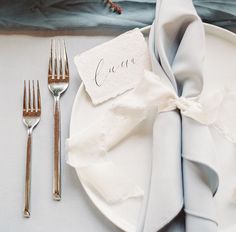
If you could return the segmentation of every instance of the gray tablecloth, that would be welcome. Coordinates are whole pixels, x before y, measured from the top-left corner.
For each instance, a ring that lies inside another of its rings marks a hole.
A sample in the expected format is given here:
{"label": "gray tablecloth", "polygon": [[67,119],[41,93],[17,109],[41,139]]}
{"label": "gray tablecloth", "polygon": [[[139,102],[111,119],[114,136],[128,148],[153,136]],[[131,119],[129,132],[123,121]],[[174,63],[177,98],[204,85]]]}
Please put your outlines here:
{"label": "gray tablecloth", "polygon": [[[24,0],[20,1],[14,0],[9,1],[5,0],[0,0],[0,29],[15,29],[19,28],[30,29],[50,29],[52,30],[69,28],[71,29],[94,28],[98,26],[106,28],[109,27],[115,28],[119,27],[126,28],[143,27],[151,24],[155,15],[155,8],[156,0],[150,0],[146,1],[142,0],[130,0],[126,1],[122,0],[116,0],[122,7],[124,9],[122,14],[120,15],[111,12],[108,7],[105,7],[101,0],[47,0]],[[236,0],[193,0],[195,6],[203,21],[227,28],[231,30],[236,30]]]}

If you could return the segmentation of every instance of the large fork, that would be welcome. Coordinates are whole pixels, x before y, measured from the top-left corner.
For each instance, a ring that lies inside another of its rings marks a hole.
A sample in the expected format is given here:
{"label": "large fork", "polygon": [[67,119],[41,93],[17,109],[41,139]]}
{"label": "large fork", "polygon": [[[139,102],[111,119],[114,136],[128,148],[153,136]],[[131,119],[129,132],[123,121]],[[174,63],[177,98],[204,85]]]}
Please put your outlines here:
{"label": "large fork", "polygon": [[[26,81],[24,81],[24,86],[23,105],[23,121],[27,128],[28,137],[27,142],[26,166],[25,182],[25,186],[24,207],[24,216],[29,218],[30,216],[30,202],[31,170],[31,155],[32,135],[33,129],[36,127],[40,120],[41,110],[41,102],[39,84],[38,80],[37,82],[37,91],[35,95],[35,85],[33,80],[32,83],[33,90],[31,93],[31,85],[29,80],[28,87],[28,96],[27,98]],[[34,101],[31,101],[31,97],[32,99]],[[27,105],[27,101],[28,99],[28,103]]]}
{"label": "large fork", "polygon": [[67,90],[69,83],[69,71],[67,54],[65,45],[65,41],[62,45],[61,41],[57,41],[57,45],[53,39],[51,42],[51,49],[49,61],[48,78],[48,87],[52,94],[54,98],[54,157],[53,180],[53,200],[61,200],[61,141],[60,120],[60,98],[63,93]]}

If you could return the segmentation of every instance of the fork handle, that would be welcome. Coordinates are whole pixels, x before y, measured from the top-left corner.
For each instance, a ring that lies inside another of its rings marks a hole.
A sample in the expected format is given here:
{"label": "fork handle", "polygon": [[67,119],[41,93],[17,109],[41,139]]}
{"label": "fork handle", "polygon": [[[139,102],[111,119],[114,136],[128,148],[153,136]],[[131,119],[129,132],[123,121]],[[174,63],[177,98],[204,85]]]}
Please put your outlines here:
{"label": "fork handle", "polygon": [[58,96],[54,98],[54,158],[53,185],[53,199],[59,201],[61,198],[61,141],[60,122],[60,100],[59,96]]}
{"label": "fork handle", "polygon": [[31,151],[32,137],[32,133],[30,129],[28,132],[27,146],[26,161],[26,166],[25,183],[25,188],[24,205],[24,217],[30,218],[30,198],[31,180]]}

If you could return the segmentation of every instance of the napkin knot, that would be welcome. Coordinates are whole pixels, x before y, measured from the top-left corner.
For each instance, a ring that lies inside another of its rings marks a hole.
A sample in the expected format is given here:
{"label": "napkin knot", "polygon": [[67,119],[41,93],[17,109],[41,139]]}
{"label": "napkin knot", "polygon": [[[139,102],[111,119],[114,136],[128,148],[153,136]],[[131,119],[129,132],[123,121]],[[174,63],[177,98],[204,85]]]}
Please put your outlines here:
{"label": "napkin knot", "polygon": [[202,111],[202,107],[201,103],[200,103],[194,99],[188,98],[182,96],[180,97],[176,97],[175,99],[171,99],[170,98],[169,103],[173,108],[173,109],[177,108],[182,112],[184,112],[188,110],[201,112]]}

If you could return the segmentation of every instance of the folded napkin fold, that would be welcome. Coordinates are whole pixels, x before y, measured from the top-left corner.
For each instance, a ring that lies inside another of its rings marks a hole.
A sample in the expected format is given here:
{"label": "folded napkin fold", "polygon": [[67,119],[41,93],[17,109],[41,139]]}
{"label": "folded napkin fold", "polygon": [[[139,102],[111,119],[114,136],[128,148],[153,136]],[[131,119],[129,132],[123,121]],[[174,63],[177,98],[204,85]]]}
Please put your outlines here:
{"label": "folded napkin fold", "polygon": [[[174,156],[174,150],[170,148],[174,138],[170,138],[168,147],[164,148],[156,146],[153,154],[154,158],[150,191],[150,195],[147,202],[147,206],[143,224],[140,231],[150,232],[160,230],[169,223],[173,224],[170,231],[176,231],[174,224],[178,226],[174,219],[180,211],[183,203],[186,215],[185,222],[184,231],[194,232],[195,231],[216,231],[217,227],[213,197],[218,185],[218,176],[214,166],[214,145],[209,131],[209,127],[201,125],[200,120],[196,121],[191,119],[182,113],[182,126],[180,120],[173,122],[182,128],[182,132],[174,132],[182,135],[182,147],[179,143],[178,153],[175,154],[178,158],[178,165],[183,174],[178,176],[178,181],[179,185],[176,189],[178,193],[168,190],[172,183],[170,182],[165,183],[165,180],[157,176],[158,172],[169,170],[169,175],[172,176],[176,175],[176,170],[172,170],[168,168],[168,162],[162,161],[159,157],[172,152]],[[153,66],[154,72],[170,80],[178,96],[185,98],[196,98],[200,95],[204,81],[203,69],[205,52],[205,38],[203,25],[195,10],[191,0],[173,0],[171,5],[162,0],[157,3],[156,14],[157,16],[152,26],[149,43],[152,56]],[[160,130],[158,121],[161,120],[157,117],[154,128],[154,132]],[[154,137],[154,141],[159,140],[158,145],[162,143],[161,135]],[[169,126],[168,116],[165,114],[166,120],[166,127]],[[160,207],[162,210],[162,215],[158,214]],[[158,171],[157,170],[162,166],[166,168]],[[182,165],[180,164],[181,160],[181,153],[183,160]],[[183,189],[183,196],[179,195]]]}

